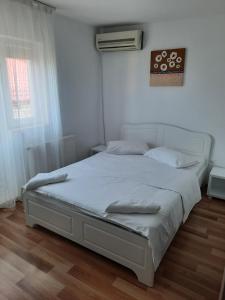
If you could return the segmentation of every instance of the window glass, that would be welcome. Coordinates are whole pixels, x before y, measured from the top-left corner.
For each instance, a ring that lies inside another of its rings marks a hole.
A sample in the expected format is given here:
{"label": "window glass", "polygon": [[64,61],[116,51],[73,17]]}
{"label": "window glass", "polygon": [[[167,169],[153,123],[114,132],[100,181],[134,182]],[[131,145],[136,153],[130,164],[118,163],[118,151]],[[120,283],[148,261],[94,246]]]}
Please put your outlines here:
{"label": "window glass", "polygon": [[32,110],[31,95],[30,88],[29,71],[29,67],[30,61],[26,59],[12,58],[6,58],[6,62],[8,79],[10,98],[11,99],[12,115],[14,120],[24,119],[28,119],[32,117]]}

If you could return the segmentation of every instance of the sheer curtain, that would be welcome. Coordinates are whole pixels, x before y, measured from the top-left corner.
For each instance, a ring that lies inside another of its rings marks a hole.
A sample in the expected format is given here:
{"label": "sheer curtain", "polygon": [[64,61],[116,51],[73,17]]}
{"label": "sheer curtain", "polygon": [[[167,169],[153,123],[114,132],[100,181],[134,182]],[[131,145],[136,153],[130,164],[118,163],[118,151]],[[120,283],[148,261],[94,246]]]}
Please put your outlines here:
{"label": "sheer curtain", "polygon": [[[59,139],[61,138],[61,125],[60,112],[57,88],[56,68],[51,16],[50,9],[40,4],[27,0],[1,0],[0,5],[0,207],[11,207],[15,205],[15,201],[19,195],[21,187],[29,178],[28,153],[27,149],[38,145],[39,157],[38,161],[33,162],[33,168],[40,168],[32,170],[34,174],[40,171],[48,171],[49,167],[49,158],[56,168],[60,163]],[[50,152],[46,145],[51,145]]]}

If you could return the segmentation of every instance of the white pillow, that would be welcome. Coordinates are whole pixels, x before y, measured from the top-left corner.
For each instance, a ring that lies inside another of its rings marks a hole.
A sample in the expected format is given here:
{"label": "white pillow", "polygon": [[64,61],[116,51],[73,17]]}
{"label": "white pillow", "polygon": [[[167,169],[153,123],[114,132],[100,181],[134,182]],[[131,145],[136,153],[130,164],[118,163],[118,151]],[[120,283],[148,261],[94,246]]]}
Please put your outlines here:
{"label": "white pillow", "polygon": [[150,150],[145,153],[144,155],[148,157],[156,160],[162,163],[168,164],[170,166],[177,168],[183,168],[192,166],[198,163],[199,162],[195,156],[193,156],[174,150],[164,147],[159,147]]}
{"label": "white pillow", "polygon": [[148,152],[149,148],[147,144],[143,142],[137,141],[132,141],[119,140],[115,141],[109,141],[107,146],[106,151],[108,153],[120,155],[143,155],[147,150]]}

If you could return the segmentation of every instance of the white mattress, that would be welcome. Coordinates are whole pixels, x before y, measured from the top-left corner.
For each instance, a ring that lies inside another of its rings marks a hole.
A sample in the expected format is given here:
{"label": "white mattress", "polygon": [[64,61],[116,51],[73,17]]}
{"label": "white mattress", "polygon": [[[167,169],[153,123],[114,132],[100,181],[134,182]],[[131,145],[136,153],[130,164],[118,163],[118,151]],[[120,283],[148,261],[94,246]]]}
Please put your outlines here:
{"label": "white mattress", "polygon": [[[104,153],[100,153],[80,162],[68,166],[57,171],[58,172],[67,172],[70,180],[66,182],[45,186],[38,189],[35,193],[40,193],[49,201],[57,201],[62,202],[67,205],[72,205],[75,210],[116,224],[127,229],[135,232],[149,239],[152,247],[154,267],[157,268],[171,240],[182,222],[184,214],[184,210],[180,195],[174,191],[158,189],[151,186],[143,186],[142,179],[149,173],[151,169],[160,171],[163,178],[164,173],[168,171],[172,174],[177,170],[170,167],[143,156],[139,155],[120,156]],[[119,214],[106,214],[105,209],[111,202],[122,198],[120,196],[140,187],[140,183],[142,186],[142,192],[152,195],[160,195],[158,200],[161,207],[160,211],[154,215],[143,215],[137,214],[133,215]],[[201,163],[185,171],[190,171],[200,178],[202,171],[207,167],[203,160]]]}

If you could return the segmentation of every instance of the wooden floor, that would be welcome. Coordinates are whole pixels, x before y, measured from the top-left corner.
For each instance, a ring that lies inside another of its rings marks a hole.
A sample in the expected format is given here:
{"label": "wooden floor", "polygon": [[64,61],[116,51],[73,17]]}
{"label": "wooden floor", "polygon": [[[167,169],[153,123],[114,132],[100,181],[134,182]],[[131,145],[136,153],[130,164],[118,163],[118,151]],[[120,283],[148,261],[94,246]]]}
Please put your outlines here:
{"label": "wooden floor", "polygon": [[155,288],[148,288],[138,282],[134,274],[125,268],[55,234],[41,228],[32,229],[25,226],[23,208],[20,203],[15,210],[0,210],[0,300],[5,299],[15,300],[20,299],[42,299],[95,300],[99,299],[124,300],[132,299],[141,300],[170,300],[193,299],[199,300],[206,299],[218,299],[220,284],[225,263],[225,201],[215,200],[210,200],[205,197],[194,209],[185,225],[180,229],[162,262],[156,274]]}

